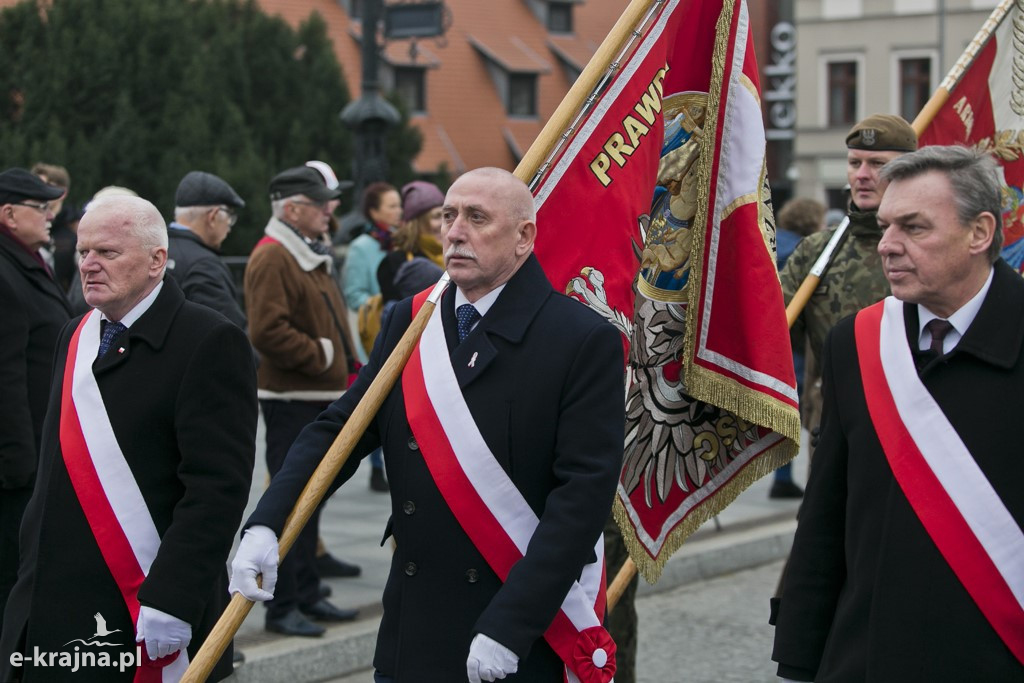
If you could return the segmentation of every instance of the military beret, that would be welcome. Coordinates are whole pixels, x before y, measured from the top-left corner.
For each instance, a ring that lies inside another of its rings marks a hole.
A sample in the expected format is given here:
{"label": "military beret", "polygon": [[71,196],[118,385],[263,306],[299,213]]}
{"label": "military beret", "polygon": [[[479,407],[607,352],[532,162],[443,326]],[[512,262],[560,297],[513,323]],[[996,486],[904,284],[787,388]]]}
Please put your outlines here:
{"label": "military beret", "polygon": [[200,171],[191,171],[182,178],[177,188],[175,196],[175,206],[179,207],[224,205],[236,208],[242,208],[246,205],[242,199],[226,181],[213,174]]}
{"label": "military beret", "polygon": [[351,181],[341,181],[336,188],[329,188],[324,177],[317,169],[307,166],[300,166],[283,171],[271,179],[269,187],[270,199],[274,201],[297,195],[304,195],[317,202],[324,202],[339,197],[342,190],[351,186]]}
{"label": "military beret", "polygon": [[57,199],[65,193],[64,189],[47,183],[34,174],[22,168],[10,168],[0,173],[0,204],[18,203],[26,199],[49,201]]}
{"label": "military beret", "polygon": [[857,149],[875,151],[888,151],[911,152],[917,150],[917,136],[912,127],[902,117],[886,114],[875,114],[864,119],[853,126],[846,138],[846,146],[850,149]]}

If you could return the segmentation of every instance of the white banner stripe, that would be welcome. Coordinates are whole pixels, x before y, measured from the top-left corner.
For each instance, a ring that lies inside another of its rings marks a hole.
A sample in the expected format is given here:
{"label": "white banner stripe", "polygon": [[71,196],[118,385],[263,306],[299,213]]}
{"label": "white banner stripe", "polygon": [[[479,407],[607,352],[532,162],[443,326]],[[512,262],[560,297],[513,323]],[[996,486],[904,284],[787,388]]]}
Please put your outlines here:
{"label": "white banner stripe", "polygon": [[902,302],[890,296],[885,300],[881,326],[880,356],[885,376],[901,419],[933,472],[1007,583],[1018,602],[1024,609],[1024,535],[936,401],[920,381],[906,337]]}
{"label": "white banner stripe", "polygon": [[[471,414],[462,394],[450,360],[438,305],[434,311],[421,337],[419,349],[427,394],[460,466],[483,501],[523,555],[539,522],[538,518],[490,451]],[[575,581],[562,604],[562,609],[578,631],[602,624],[594,610],[594,600],[588,601],[587,592]],[[598,539],[598,546],[604,542]]]}
{"label": "white banner stripe", "polygon": [[[160,537],[141,492],[118,444],[91,366],[98,355],[100,335],[100,312],[94,309],[85,317],[79,336],[72,386],[72,397],[85,442],[102,488],[117,520],[125,534],[143,574],[147,576],[160,546]],[[161,680],[165,683],[177,683],[183,676],[189,665],[188,651],[182,650],[177,659],[161,669]],[[117,495],[106,495],[114,491]]]}
{"label": "white banner stripe", "polygon": [[[159,548],[160,538],[142,494],[120,448],[110,422],[92,367],[98,351],[100,335],[100,313],[94,309],[85,321],[80,334],[73,381],[72,394],[82,431],[90,456],[107,499],[132,548],[143,573],[147,575]],[[109,353],[117,353],[116,349],[111,349]]]}

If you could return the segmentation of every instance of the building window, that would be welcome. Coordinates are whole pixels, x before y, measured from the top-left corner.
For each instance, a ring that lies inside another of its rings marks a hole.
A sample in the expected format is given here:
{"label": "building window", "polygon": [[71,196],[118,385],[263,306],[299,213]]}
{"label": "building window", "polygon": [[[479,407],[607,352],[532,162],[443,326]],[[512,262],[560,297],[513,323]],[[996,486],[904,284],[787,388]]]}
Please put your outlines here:
{"label": "building window", "polygon": [[426,86],[425,82],[426,70],[420,67],[394,67],[394,89],[406,104],[410,112],[415,114],[426,113]]}
{"label": "building window", "polygon": [[508,78],[508,87],[507,110],[509,115],[518,116],[537,116],[536,103],[537,75],[532,73],[509,73]]}
{"label": "building window", "polygon": [[929,99],[932,91],[931,80],[931,59],[927,57],[899,59],[899,103],[901,116],[908,121],[913,121]]}
{"label": "building window", "polygon": [[363,0],[346,0],[348,12],[351,19],[361,19],[363,15]]}
{"label": "building window", "polygon": [[553,1],[548,2],[547,13],[547,30],[553,33],[572,33],[573,29],[572,13],[573,5],[569,2],[558,2]]}
{"label": "building window", "polygon": [[857,119],[857,64],[854,60],[853,61],[831,62],[827,65],[827,122],[829,127],[842,127],[854,124]]}

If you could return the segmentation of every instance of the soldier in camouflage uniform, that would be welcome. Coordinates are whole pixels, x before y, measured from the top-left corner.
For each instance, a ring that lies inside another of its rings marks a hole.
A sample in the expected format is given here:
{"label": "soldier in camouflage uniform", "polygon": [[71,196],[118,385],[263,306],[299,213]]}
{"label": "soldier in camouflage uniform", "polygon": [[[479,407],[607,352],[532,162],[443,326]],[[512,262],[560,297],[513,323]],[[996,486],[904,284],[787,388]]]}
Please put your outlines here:
{"label": "soldier in camouflage uniform", "polygon": [[[846,138],[848,153],[847,174],[851,192],[848,231],[819,284],[790,331],[794,349],[808,349],[808,367],[816,367],[812,359],[820,359],[827,333],[841,319],[886,297],[890,292],[877,249],[882,232],[876,221],[876,213],[886,186],[879,176],[880,168],[891,159],[916,149],[917,137],[910,125],[899,116],[875,114],[854,125]],[[798,244],[780,274],[785,300],[788,304],[832,236],[834,229],[809,235]],[[820,415],[820,371],[806,378],[804,394],[801,398],[804,423],[813,432],[817,428]]]}

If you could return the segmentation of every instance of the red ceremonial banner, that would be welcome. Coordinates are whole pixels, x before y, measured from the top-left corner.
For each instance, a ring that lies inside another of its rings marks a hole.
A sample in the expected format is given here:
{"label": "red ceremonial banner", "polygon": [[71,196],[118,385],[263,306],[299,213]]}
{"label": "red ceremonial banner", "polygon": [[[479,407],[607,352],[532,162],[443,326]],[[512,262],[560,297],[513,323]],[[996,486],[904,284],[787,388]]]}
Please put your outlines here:
{"label": "red ceremonial banner", "polygon": [[1024,155],[1024,70],[1024,56],[1019,45],[1024,44],[1024,15],[1020,2],[1012,2],[987,41],[952,88],[948,99],[919,137],[920,146],[962,144],[992,153],[1002,168],[1004,185],[1003,196],[1004,245],[1002,255],[1018,271],[1024,272]]}
{"label": "red ceremonial banner", "polygon": [[626,370],[627,438],[615,512],[633,559],[647,580],[655,582],[668,558],[699,525],[728,505],[745,487],[795,456],[799,441],[797,396],[782,294],[775,267],[774,228],[764,161],[765,142],[757,73],[745,1],[668,0],[645,23],[641,39],[536,191],[539,233],[535,252],[553,284],[605,316],[622,331],[630,353]]}

